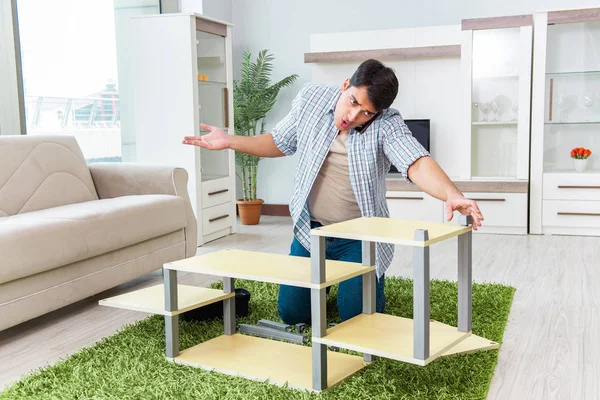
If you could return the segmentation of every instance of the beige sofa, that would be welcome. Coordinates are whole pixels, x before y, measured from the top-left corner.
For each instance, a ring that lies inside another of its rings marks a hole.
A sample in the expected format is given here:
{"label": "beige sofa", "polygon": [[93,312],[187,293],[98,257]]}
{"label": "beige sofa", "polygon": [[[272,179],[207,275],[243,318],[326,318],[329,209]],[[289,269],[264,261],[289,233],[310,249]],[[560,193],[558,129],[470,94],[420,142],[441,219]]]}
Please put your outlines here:
{"label": "beige sofa", "polygon": [[0,331],[30,319],[100,292],[160,268],[163,263],[196,255],[196,223],[187,192],[187,172],[179,168],[122,163],[96,163],[88,166],[74,136],[0,136]]}

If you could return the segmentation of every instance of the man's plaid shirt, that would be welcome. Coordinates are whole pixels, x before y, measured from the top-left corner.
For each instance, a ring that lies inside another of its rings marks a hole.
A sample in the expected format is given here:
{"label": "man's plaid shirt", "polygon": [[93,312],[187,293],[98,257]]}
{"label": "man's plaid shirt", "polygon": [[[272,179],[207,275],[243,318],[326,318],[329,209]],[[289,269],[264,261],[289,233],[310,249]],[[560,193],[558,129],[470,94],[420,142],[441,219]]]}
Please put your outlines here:
{"label": "man's plaid shirt", "polygon": [[[334,120],[334,109],[341,94],[339,87],[309,84],[302,89],[293,102],[291,111],[272,131],[273,140],[280,151],[286,155],[292,155],[298,151],[299,158],[294,191],[289,207],[294,226],[294,235],[306,249],[310,251],[310,218],[307,200],[313,184],[322,165],[338,132]],[[352,129],[348,136],[348,160],[350,181],[362,215],[366,217],[390,217],[386,200],[386,177],[392,163],[409,183],[407,171],[410,165],[419,158],[430,155],[412,135],[398,111],[394,109],[387,109],[382,112],[362,134]],[[394,252],[394,244],[378,243],[376,251],[376,271],[378,277],[382,276],[391,263]]]}

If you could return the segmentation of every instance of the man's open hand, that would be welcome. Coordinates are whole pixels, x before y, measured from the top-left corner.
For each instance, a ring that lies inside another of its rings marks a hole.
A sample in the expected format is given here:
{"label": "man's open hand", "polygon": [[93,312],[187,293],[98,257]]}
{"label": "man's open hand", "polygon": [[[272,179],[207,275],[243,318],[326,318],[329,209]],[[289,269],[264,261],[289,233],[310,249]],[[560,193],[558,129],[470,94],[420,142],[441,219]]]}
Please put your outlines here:
{"label": "man's open hand", "polygon": [[209,131],[208,134],[200,136],[186,136],[182,143],[185,144],[197,146],[211,150],[221,150],[230,148],[231,144],[231,136],[226,133],[222,130],[216,127],[203,124],[201,124],[201,128]]}
{"label": "man's open hand", "polygon": [[451,195],[447,198],[446,203],[446,208],[447,220],[450,221],[453,217],[453,212],[457,211],[464,215],[470,215],[472,218],[472,226],[475,231],[481,226],[481,223],[484,219],[479,208],[477,204],[474,200],[468,199],[463,196],[457,194],[455,195]]}

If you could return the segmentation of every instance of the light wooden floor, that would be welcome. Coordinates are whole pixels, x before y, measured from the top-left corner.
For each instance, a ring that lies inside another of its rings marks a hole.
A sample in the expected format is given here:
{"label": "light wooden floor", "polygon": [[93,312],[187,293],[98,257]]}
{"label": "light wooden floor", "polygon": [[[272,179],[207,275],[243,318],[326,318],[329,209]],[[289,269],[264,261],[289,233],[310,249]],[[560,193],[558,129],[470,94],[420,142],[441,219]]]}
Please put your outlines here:
{"label": "light wooden floor", "polygon": [[[509,284],[517,288],[498,363],[487,399],[599,399],[600,392],[600,238],[557,236],[520,236],[475,234],[473,241],[473,279],[478,282],[496,282]],[[97,306],[99,299],[161,282],[161,275],[154,273],[0,333],[0,387],[19,378],[23,373],[52,363],[115,332],[124,325],[145,317],[143,313]],[[292,236],[290,219],[285,217],[263,217],[259,226],[240,226],[237,234],[210,243],[198,249],[199,254],[223,248],[231,248],[287,254]],[[431,247],[432,279],[456,279],[456,238]],[[397,247],[395,261],[388,271],[388,275],[411,276],[412,249]],[[212,278],[182,273],[181,282],[204,286],[212,282]]]}

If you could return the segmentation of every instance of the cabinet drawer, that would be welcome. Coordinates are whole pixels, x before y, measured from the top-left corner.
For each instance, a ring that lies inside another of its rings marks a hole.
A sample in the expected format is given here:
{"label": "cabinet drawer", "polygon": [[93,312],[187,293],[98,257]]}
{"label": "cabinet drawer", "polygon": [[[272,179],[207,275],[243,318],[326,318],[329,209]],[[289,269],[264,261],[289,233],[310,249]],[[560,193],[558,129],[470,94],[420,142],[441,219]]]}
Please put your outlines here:
{"label": "cabinet drawer", "polygon": [[391,218],[395,218],[409,220],[439,222],[443,222],[443,206],[441,201],[430,196],[422,192],[412,192],[390,191],[386,193],[386,197]]}
{"label": "cabinet drawer", "polygon": [[[484,218],[482,223],[482,227],[527,227],[527,212],[528,206],[526,193],[489,193],[465,192],[465,197],[476,201]],[[459,214],[455,211],[455,218]]]}
{"label": "cabinet drawer", "polygon": [[545,200],[543,203],[543,226],[565,227],[580,228],[600,228],[600,201],[573,201]]}
{"label": "cabinet drawer", "polygon": [[549,200],[600,200],[600,174],[596,173],[584,173],[580,174],[572,173],[564,173],[560,174],[554,173],[546,173],[543,177],[543,198]]}
{"label": "cabinet drawer", "polygon": [[231,202],[229,202],[202,210],[203,228],[203,234],[207,235],[232,226],[233,222],[235,216],[233,212],[234,209]]}
{"label": "cabinet drawer", "polygon": [[228,202],[232,202],[232,190],[230,178],[224,178],[222,179],[218,179],[202,182],[202,206],[204,209]]}

